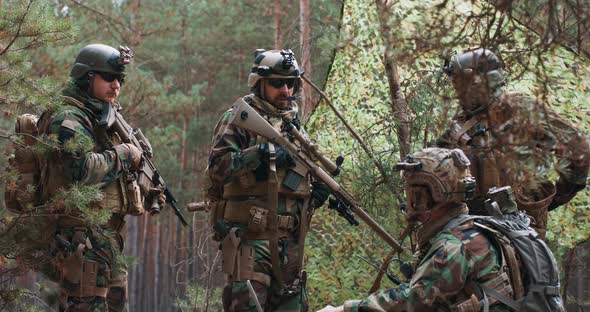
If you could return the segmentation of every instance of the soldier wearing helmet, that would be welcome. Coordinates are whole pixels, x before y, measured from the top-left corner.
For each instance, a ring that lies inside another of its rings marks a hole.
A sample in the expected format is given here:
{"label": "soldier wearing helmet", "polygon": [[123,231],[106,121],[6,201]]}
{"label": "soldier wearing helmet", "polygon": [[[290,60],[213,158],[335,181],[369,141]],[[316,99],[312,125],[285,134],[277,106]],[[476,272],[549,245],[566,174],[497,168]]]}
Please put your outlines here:
{"label": "soldier wearing helmet", "polygon": [[[482,285],[494,285],[503,292],[510,293],[510,288],[499,287],[493,282],[506,277],[502,265],[502,253],[472,221],[463,222],[459,221],[469,210],[465,202],[474,195],[475,181],[469,171],[470,161],[460,149],[426,148],[395,166],[401,172],[406,194],[406,219],[415,225],[418,249],[414,256],[412,265],[415,273],[408,282],[401,283],[398,287],[375,292],[363,300],[350,300],[338,307],[327,306],[319,312],[368,311],[480,311],[479,300],[474,294],[476,309],[464,309],[465,303],[471,301],[471,294]],[[488,303],[490,311],[506,310],[502,303],[490,298]]]}
{"label": "soldier wearing helmet", "polygon": [[[127,214],[142,214],[130,202],[130,196],[138,195],[127,188],[127,173],[139,165],[141,154],[135,146],[123,143],[111,127],[114,121],[114,110],[120,108],[117,101],[125,75],[125,70],[132,57],[131,51],[125,47],[115,48],[101,44],[89,44],[80,51],[71,70],[69,83],[63,91],[63,103],[44,112],[38,122],[39,134],[55,137],[59,148],[52,149],[42,161],[40,182],[41,202],[49,206],[56,213],[55,232],[50,234],[53,239],[51,246],[52,266],[43,271],[60,284],[60,309],[70,311],[92,311],[96,310],[123,311],[127,297],[127,274],[123,263],[119,261],[123,246],[122,232],[125,223],[124,219]],[[67,201],[57,200],[68,187],[92,185],[100,188],[102,196],[91,203],[87,209],[109,211],[110,219],[103,224],[95,224],[89,221],[85,212],[74,207],[67,207]]]}
{"label": "soldier wearing helmet", "polygon": [[[226,284],[223,293],[224,311],[256,311],[255,301],[259,302],[264,311],[305,311],[307,307],[305,292],[305,274],[303,270],[303,244],[313,209],[321,206],[329,195],[327,186],[313,181],[310,173],[292,157],[284,147],[273,143],[251,131],[237,127],[230,122],[234,116],[232,107],[222,115],[216,127],[206,175],[210,180],[207,193],[211,208],[210,215],[215,239],[220,241],[223,258],[222,270],[225,274]],[[295,101],[300,84],[301,72],[292,50],[257,50],[248,80],[248,85],[252,92],[237,101],[248,104],[270,124],[285,135],[284,126],[294,126],[300,129],[298,107]],[[248,282],[252,285],[256,296],[249,295]]]}
{"label": "soldier wearing helmet", "polygon": [[[585,188],[590,160],[590,153],[586,137],[575,127],[541,102],[521,94],[505,93],[502,88],[505,83],[501,59],[489,49],[467,49],[461,54],[448,56],[442,70],[448,75],[462,109],[452,118],[448,130],[436,141],[435,146],[463,149],[471,161],[471,171],[479,182],[474,198],[468,203],[473,214],[489,215],[484,206],[484,196],[491,187],[510,185],[514,190],[519,207],[526,210],[534,221],[534,227],[544,238],[546,229],[548,211],[567,203],[581,190]],[[555,183],[550,180],[551,169],[555,170],[559,177]]]}

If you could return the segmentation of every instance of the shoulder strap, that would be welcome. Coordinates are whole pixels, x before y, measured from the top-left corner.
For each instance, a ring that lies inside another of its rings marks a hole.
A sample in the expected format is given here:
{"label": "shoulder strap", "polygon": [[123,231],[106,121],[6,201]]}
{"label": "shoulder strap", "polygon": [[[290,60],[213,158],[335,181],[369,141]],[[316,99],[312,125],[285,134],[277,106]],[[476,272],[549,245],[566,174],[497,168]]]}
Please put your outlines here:
{"label": "shoulder strap", "polygon": [[282,293],[284,286],[281,272],[279,254],[279,248],[278,243],[279,237],[277,221],[278,197],[278,182],[276,166],[276,152],[275,145],[271,143],[268,144],[270,154],[269,161],[268,190],[268,215],[267,219],[269,229],[272,234],[269,240],[269,246],[271,254],[271,259],[272,271],[278,283],[279,292]]}
{"label": "shoulder strap", "polygon": [[449,230],[459,226],[460,225],[467,222],[472,220],[481,218],[481,216],[462,214],[460,215],[459,215],[455,218],[451,220],[445,225],[441,231],[441,232]]}

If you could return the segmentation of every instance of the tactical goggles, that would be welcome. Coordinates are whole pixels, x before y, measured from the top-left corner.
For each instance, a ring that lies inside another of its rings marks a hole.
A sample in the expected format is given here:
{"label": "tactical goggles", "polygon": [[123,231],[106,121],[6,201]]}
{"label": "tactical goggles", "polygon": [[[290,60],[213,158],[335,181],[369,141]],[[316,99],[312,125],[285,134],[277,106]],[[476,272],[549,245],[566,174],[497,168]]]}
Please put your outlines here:
{"label": "tactical goggles", "polygon": [[124,78],[123,76],[119,74],[115,74],[103,72],[96,72],[97,74],[101,76],[101,78],[107,82],[111,83],[112,82],[116,79],[121,85],[123,84],[125,79]]}
{"label": "tactical goggles", "polygon": [[278,79],[272,78],[274,79],[268,79],[269,84],[273,87],[277,89],[281,88],[282,86],[286,84],[289,89],[293,88],[295,86],[296,80],[294,79]]}

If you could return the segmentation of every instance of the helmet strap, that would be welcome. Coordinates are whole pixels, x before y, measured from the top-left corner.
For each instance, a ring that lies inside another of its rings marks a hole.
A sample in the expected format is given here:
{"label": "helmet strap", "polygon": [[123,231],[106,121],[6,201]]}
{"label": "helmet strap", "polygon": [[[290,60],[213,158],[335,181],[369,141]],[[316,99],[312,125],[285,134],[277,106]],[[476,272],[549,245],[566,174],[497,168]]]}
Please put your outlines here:
{"label": "helmet strap", "polygon": [[259,92],[258,97],[265,101],[266,101],[265,94],[264,83],[261,78],[258,82],[259,86],[258,87]]}
{"label": "helmet strap", "polygon": [[95,79],[96,75],[94,72],[90,71],[87,75],[88,79],[88,88],[86,91],[89,96],[93,98],[94,98],[93,89]]}

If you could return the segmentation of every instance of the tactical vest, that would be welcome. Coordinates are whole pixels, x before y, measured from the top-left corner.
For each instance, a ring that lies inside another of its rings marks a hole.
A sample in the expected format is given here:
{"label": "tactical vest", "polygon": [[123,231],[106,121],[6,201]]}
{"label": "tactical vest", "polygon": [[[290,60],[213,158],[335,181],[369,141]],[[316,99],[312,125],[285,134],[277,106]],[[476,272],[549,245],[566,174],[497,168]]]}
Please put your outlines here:
{"label": "tactical vest", "polygon": [[487,110],[469,118],[460,115],[458,120],[453,120],[448,133],[451,143],[462,149],[471,161],[470,170],[477,182],[477,189],[475,197],[467,202],[473,214],[487,215],[484,205],[485,195],[493,187],[508,185],[513,187],[518,206],[526,210],[536,221],[535,227],[544,238],[546,228],[547,208],[555,195],[555,185],[549,181],[542,182],[534,191],[524,190],[523,186],[515,185],[516,181],[512,181],[512,176],[508,171],[509,163],[514,161],[499,153],[495,154],[494,149],[490,144],[490,132],[495,132],[495,135],[513,135],[510,131],[510,123],[516,113],[517,106],[526,100],[523,96],[504,94],[495,102],[490,105]]}
{"label": "tactical vest", "polygon": [[[264,239],[268,237],[267,224],[268,209],[277,209],[277,224],[281,237],[287,237],[296,230],[297,225],[302,221],[297,219],[301,209],[305,209],[302,204],[309,201],[311,177],[306,167],[296,161],[296,166],[292,168],[277,168],[277,181],[272,181],[270,177],[262,181],[257,181],[253,172],[249,172],[235,179],[224,185],[222,197],[225,201],[225,210],[222,218],[227,222],[246,226],[244,237],[250,239]],[[277,183],[278,197],[278,207],[269,208],[268,190],[271,183]],[[256,144],[268,143],[265,138],[258,136],[256,140]],[[297,145],[298,141],[293,143]]]}
{"label": "tactical vest", "polygon": [[[48,158],[43,160],[40,181],[42,201],[46,202],[60,191],[59,189],[65,187],[70,183],[63,174],[64,170],[64,166],[59,152],[52,152]],[[65,104],[70,105],[80,110],[87,117],[81,120],[84,124],[83,126],[91,132],[95,146],[94,153],[101,153],[111,148],[115,145],[121,143],[120,137],[107,129],[100,129],[97,125],[96,117],[85,108],[83,103],[70,97],[65,97]],[[128,202],[126,176],[122,176],[107,184],[100,189],[103,195],[101,200],[93,203],[91,208],[96,209],[106,209],[117,214],[123,214],[127,213]],[[40,133],[48,134],[52,119],[52,112],[46,112],[41,117],[38,124]],[[63,222],[69,223],[64,225],[73,226],[77,225],[73,219],[69,218]],[[51,207],[58,211],[64,207]]]}

